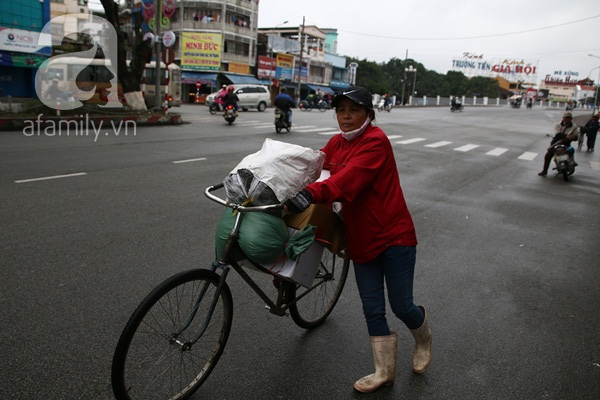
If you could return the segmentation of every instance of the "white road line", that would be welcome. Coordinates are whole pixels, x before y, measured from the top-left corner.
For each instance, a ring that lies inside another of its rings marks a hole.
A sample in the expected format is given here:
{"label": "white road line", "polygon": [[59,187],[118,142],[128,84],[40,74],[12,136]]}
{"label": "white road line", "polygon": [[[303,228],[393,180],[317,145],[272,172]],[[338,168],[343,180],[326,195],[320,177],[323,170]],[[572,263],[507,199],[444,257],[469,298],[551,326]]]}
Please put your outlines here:
{"label": "white road line", "polygon": [[478,145],[470,144],[467,145],[463,146],[454,149],[455,151],[466,152],[467,152],[481,146]]}
{"label": "white road line", "polygon": [[315,132],[322,131],[320,132],[330,131],[334,131],[339,132],[339,130],[335,128],[312,128],[310,129],[296,129],[296,131],[304,133],[311,132]]}
{"label": "white road line", "polygon": [[319,135],[327,135],[331,136],[340,133],[340,131],[339,130],[335,130],[333,131],[326,131],[318,132]]}
{"label": "white road line", "polygon": [[87,175],[87,173],[82,172],[80,173],[76,173],[61,175],[59,175],[44,177],[29,179],[19,180],[13,182],[17,183],[23,183],[39,181],[55,179],[72,177],[79,176]]}
{"label": "white road line", "polygon": [[529,152],[524,152],[520,157],[519,155],[518,159],[530,161],[534,159],[538,154],[539,153]]}
{"label": "white road line", "polygon": [[397,139],[403,137],[402,135],[391,135],[389,136],[388,137],[389,140]]}
{"label": "white road line", "polygon": [[189,162],[202,161],[207,159],[205,158],[198,158],[194,159],[191,159],[175,161],[171,162],[174,164],[185,163]]}
{"label": "white road line", "polygon": [[409,144],[416,143],[421,141],[428,140],[424,138],[411,138],[413,139],[402,140],[404,141],[400,141],[394,142],[397,144]]}
{"label": "white road line", "polygon": [[486,155],[497,156],[499,156],[503,154],[509,150],[510,149],[502,148],[496,148],[486,153]]}
{"label": "white road line", "polygon": [[434,143],[426,145],[424,146],[426,147],[435,148],[445,146],[450,144],[453,142],[447,141],[442,141]]}
{"label": "white road line", "polygon": [[245,124],[238,124],[238,125],[255,129],[262,129],[262,128],[274,126],[274,124],[272,123],[265,124],[263,123],[264,124],[255,125],[251,125],[249,126]]}
{"label": "white road line", "polygon": [[591,169],[594,170],[600,170],[600,162],[596,161],[591,161],[590,164]]}

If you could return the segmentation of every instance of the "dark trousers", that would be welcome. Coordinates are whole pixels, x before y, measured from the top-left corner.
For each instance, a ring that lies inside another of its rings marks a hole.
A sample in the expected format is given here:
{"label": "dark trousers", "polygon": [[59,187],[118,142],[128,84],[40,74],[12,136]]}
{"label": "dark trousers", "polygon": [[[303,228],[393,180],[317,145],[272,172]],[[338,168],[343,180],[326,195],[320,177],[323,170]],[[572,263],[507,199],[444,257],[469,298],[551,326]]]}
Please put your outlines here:
{"label": "dark trousers", "polygon": [[392,246],[387,249],[375,259],[364,264],[354,263],[354,267],[357,285],[363,306],[363,310],[370,336],[386,336],[391,334],[386,317],[386,304],[384,282],[387,287],[388,300],[393,313],[410,329],[414,330],[419,328],[424,323],[424,316],[420,309],[413,303],[413,285],[416,256],[416,246]]}
{"label": "dark trousers", "polygon": [[595,141],[596,141],[597,131],[592,132],[594,133],[588,132],[587,135],[587,149],[594,149]]}

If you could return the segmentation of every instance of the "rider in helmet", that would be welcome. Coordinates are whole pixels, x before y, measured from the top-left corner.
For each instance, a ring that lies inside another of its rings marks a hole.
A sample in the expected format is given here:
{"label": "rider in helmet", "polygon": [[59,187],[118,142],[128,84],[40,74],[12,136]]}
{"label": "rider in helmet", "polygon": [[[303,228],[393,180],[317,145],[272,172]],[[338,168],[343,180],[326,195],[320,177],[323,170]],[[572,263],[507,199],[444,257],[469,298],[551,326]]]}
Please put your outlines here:
{"label": "rider in helmet", "polygon": [[292,125],[292,112],[291,108],[295,108],[296,104],[292,98],[287,93],[286,88],[282,88],[280,94],[275,97],[274,101],[274,105],[285,113],[286,117],[286,122],[289,127],[293,126]]}
{"label": "rider in helmet", "polygon": [[219,90],[219,91],[215,97],[215,101],[219,106],[221,111],[223,109],[224,101],[224,96],[226,95],[227,91],[227,85],[223,84],[221,90]]}
{"label": "rider in helmet", "polygon": [[223,98],[224,102],[224,106],[226,107],[231,104],[234,108],[237,116],[239,98],[238,97],[234,92],[234,88],[232,85],[227,88],[227,92]]}

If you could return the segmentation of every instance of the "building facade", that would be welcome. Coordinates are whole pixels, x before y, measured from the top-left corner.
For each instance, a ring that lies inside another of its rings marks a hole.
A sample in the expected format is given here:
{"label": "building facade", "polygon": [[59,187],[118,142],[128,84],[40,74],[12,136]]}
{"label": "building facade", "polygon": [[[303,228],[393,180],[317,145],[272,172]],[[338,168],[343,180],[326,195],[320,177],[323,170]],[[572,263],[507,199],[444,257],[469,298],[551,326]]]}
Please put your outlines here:
{"label": "building facade", "polygon": [[176,2],[176,9],[171,17],[169,26],[163,29],[173,31],[178,39],[174,47],[175,59],[182,69],[182,78],[184,101],[191,101],[198,92],[202,97],[213,92],[223,84],[248,83],[263,83],[255,77],[257,66],[257,46],[258,0],[181,0]]}
{"label": "building facade", "polygon": [[51,47],[38,45],[40,34],[45,25],[50,19],[50,0],[13,0],[0,2],[0,96],[7,96],[29,98],[36,97],[34,82],[37,69],[51,54]]}

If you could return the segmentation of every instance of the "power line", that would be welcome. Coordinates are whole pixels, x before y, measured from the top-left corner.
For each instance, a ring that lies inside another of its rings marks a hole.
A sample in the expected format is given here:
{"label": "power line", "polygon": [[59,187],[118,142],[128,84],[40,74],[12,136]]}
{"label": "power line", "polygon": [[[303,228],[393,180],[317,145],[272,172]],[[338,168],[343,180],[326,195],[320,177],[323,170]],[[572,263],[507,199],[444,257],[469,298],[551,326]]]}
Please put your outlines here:
{"label": "power line", "polygon": [[461,40],[480,39],[513,35],[533,32],[551,29],[594,19],[600,17],[600,14],[586,18],[577,20],[549,26],[513,32],[477,36],[461,37],[430,38],[419,38],[403,37],[387,36],[364,33],[349,31],[338,29],[338,31],[353,34],[377,38],[401,40],[414,41],[450,41]]}

